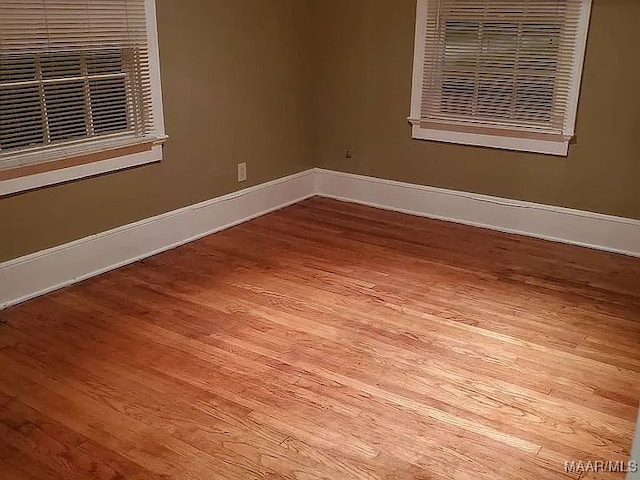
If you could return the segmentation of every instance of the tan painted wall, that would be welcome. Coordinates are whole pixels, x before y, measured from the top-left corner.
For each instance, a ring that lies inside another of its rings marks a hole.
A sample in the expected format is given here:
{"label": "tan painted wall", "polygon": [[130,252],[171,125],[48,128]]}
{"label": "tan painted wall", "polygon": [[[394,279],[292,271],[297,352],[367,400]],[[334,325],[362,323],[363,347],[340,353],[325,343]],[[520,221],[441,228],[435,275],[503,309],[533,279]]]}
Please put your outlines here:
{"label": "tan painted wall", "polygon": [[[321,75],[316,86],[316,111],[320,114],[315,145],[320,164],[324,167],[390,179],[562,206],[640,219],[640,66],[638,49],[640,45],[640,0],[594,0],[593,10],[577,129],[578,144],[572,147],[568,158],[539,155],[412,140],[406,119],[409,113],[416,0],[314,0],[316,66]],[[350,146],[354,151],[354,159],[344,159],[344,150]]]}
{"label": "tan painted wall", "polygon": [[6,260],[221,195],[241,187],[237,182],[237,163],[247,161],[249,180],[242,187],[263,182],[309,168],[312,162],[310,151],[310,109],[306,103],[309,89],[310,58],[307,51],[308,39],[309,2],[296,0],[157,0],[159,34],[166,128],[170,138],[165,147],[165,160],[159,164],[106,175],[0,199],[0,261]]}
{"label": "tan painted wall", "polygon": [[[162,163],[0,199],[0,262],[227,193],[240,187],[236,180],[236,163],[247,160],[250,186],[316,165],[374,176],[600,212],[640,219],[640,64],[638,60],[640,0],[595,0],[577,130],[579,143],[572,147],[569,158],[562,158],[411,140],[406,118],[409,112],[415,6],[414,0],[157,0],[166,127],[170,137]],[[343,159],[346,147],[354,148],[354,159]]]}

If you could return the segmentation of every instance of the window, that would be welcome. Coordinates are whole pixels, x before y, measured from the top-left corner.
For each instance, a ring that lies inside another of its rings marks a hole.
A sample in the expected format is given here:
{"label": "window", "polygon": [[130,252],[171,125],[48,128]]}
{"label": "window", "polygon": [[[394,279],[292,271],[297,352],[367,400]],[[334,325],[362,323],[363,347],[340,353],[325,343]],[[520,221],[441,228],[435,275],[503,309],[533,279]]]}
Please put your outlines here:
{"label": "window", "polygon": [[155,20],[155,5],[153,0],[3,0],[0,4],[0,195],[160,160],[162,143],[164,139]]}
{"label": "window", "polygon": [[411,119],[414,138],[567,156],[570,142],[573,138],[591,0],[418,0]]}

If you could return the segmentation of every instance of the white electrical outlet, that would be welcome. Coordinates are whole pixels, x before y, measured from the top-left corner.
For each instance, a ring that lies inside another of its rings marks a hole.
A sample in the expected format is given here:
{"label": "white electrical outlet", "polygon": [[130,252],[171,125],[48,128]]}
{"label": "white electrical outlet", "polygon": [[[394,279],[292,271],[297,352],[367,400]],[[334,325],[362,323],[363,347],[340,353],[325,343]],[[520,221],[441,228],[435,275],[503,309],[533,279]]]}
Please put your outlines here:
{"label": "white electrical outlet", "polygon": [[247,169],[246,162],[242,162],[244,163],[239,163],[237,166],[238,178],[238,182],[243,182],[247,180]]}

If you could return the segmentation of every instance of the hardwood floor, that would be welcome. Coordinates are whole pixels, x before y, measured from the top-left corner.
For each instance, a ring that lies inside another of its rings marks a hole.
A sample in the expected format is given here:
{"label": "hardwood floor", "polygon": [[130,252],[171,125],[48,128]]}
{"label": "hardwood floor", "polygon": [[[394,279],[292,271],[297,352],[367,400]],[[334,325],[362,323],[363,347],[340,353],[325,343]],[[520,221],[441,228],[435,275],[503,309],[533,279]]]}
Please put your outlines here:
{"label": "hardwood floor", "polygon": [[[0,313],[0,479],[31,479],[533,479],[580,478],[581,473],[564,473],[565,461],[628,460],[640,394],[640,260],[316,198]],[[581,478],[625,478],[623,474],[588,473]]]}

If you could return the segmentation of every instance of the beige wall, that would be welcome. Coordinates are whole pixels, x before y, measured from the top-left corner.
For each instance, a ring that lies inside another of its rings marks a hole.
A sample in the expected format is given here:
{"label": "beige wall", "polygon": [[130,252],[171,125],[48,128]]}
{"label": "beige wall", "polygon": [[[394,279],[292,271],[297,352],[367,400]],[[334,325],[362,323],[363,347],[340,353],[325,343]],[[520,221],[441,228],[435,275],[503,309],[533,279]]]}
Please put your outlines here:
{"label": "beige wall", "polygon": [[[166,128],[170,138],[165,147],[165,159],[162,163],[84,180],[0,199],[0,261],[9,259],[221,195],[238,188],[266,181],[309,168],[312,162],[310,151],[310,110],[307,103],[309,87],[308,24],[309,2],[296,0],[157,0],[158,20]],[[247,161],[249,182],[238,185],[236,164]]]}
{"label": "beige wall", "polygon": [[[320,164],[324,167],[397,180],[562,206],[640,219],[640,66],[638,52],[640,45],[640,0],[594,0],[592,19],[577,128],[578,144],[572,147],[568,158],[530,154],[412,140],[406,119],[409,114],[416,0],[314,0],[316,66],[319,77],[316,87],[316,110],[319,114],[315,147]],[[346,147],[354,148],[354,156],[350,161],[343,158]]]}
{"label": "beige wall", "polygon": [[[567,158],[518,153],[411,140],[406,118],[409,112],[415,6],[414,0],[157,0],[166,128],[170,136],[162,163],[0,199],[0,261],[43,249],[308,168],[313,165],[410,182],[595,211],[640,219],[640,68],[637,51],[640,42],[640,0],[595,0],[577,129],[578,141]],[[247,161],[250,182],[240,185],[236,182],[236,163]],[[353,148],[354,158],[346,161],[343,150]]]}

